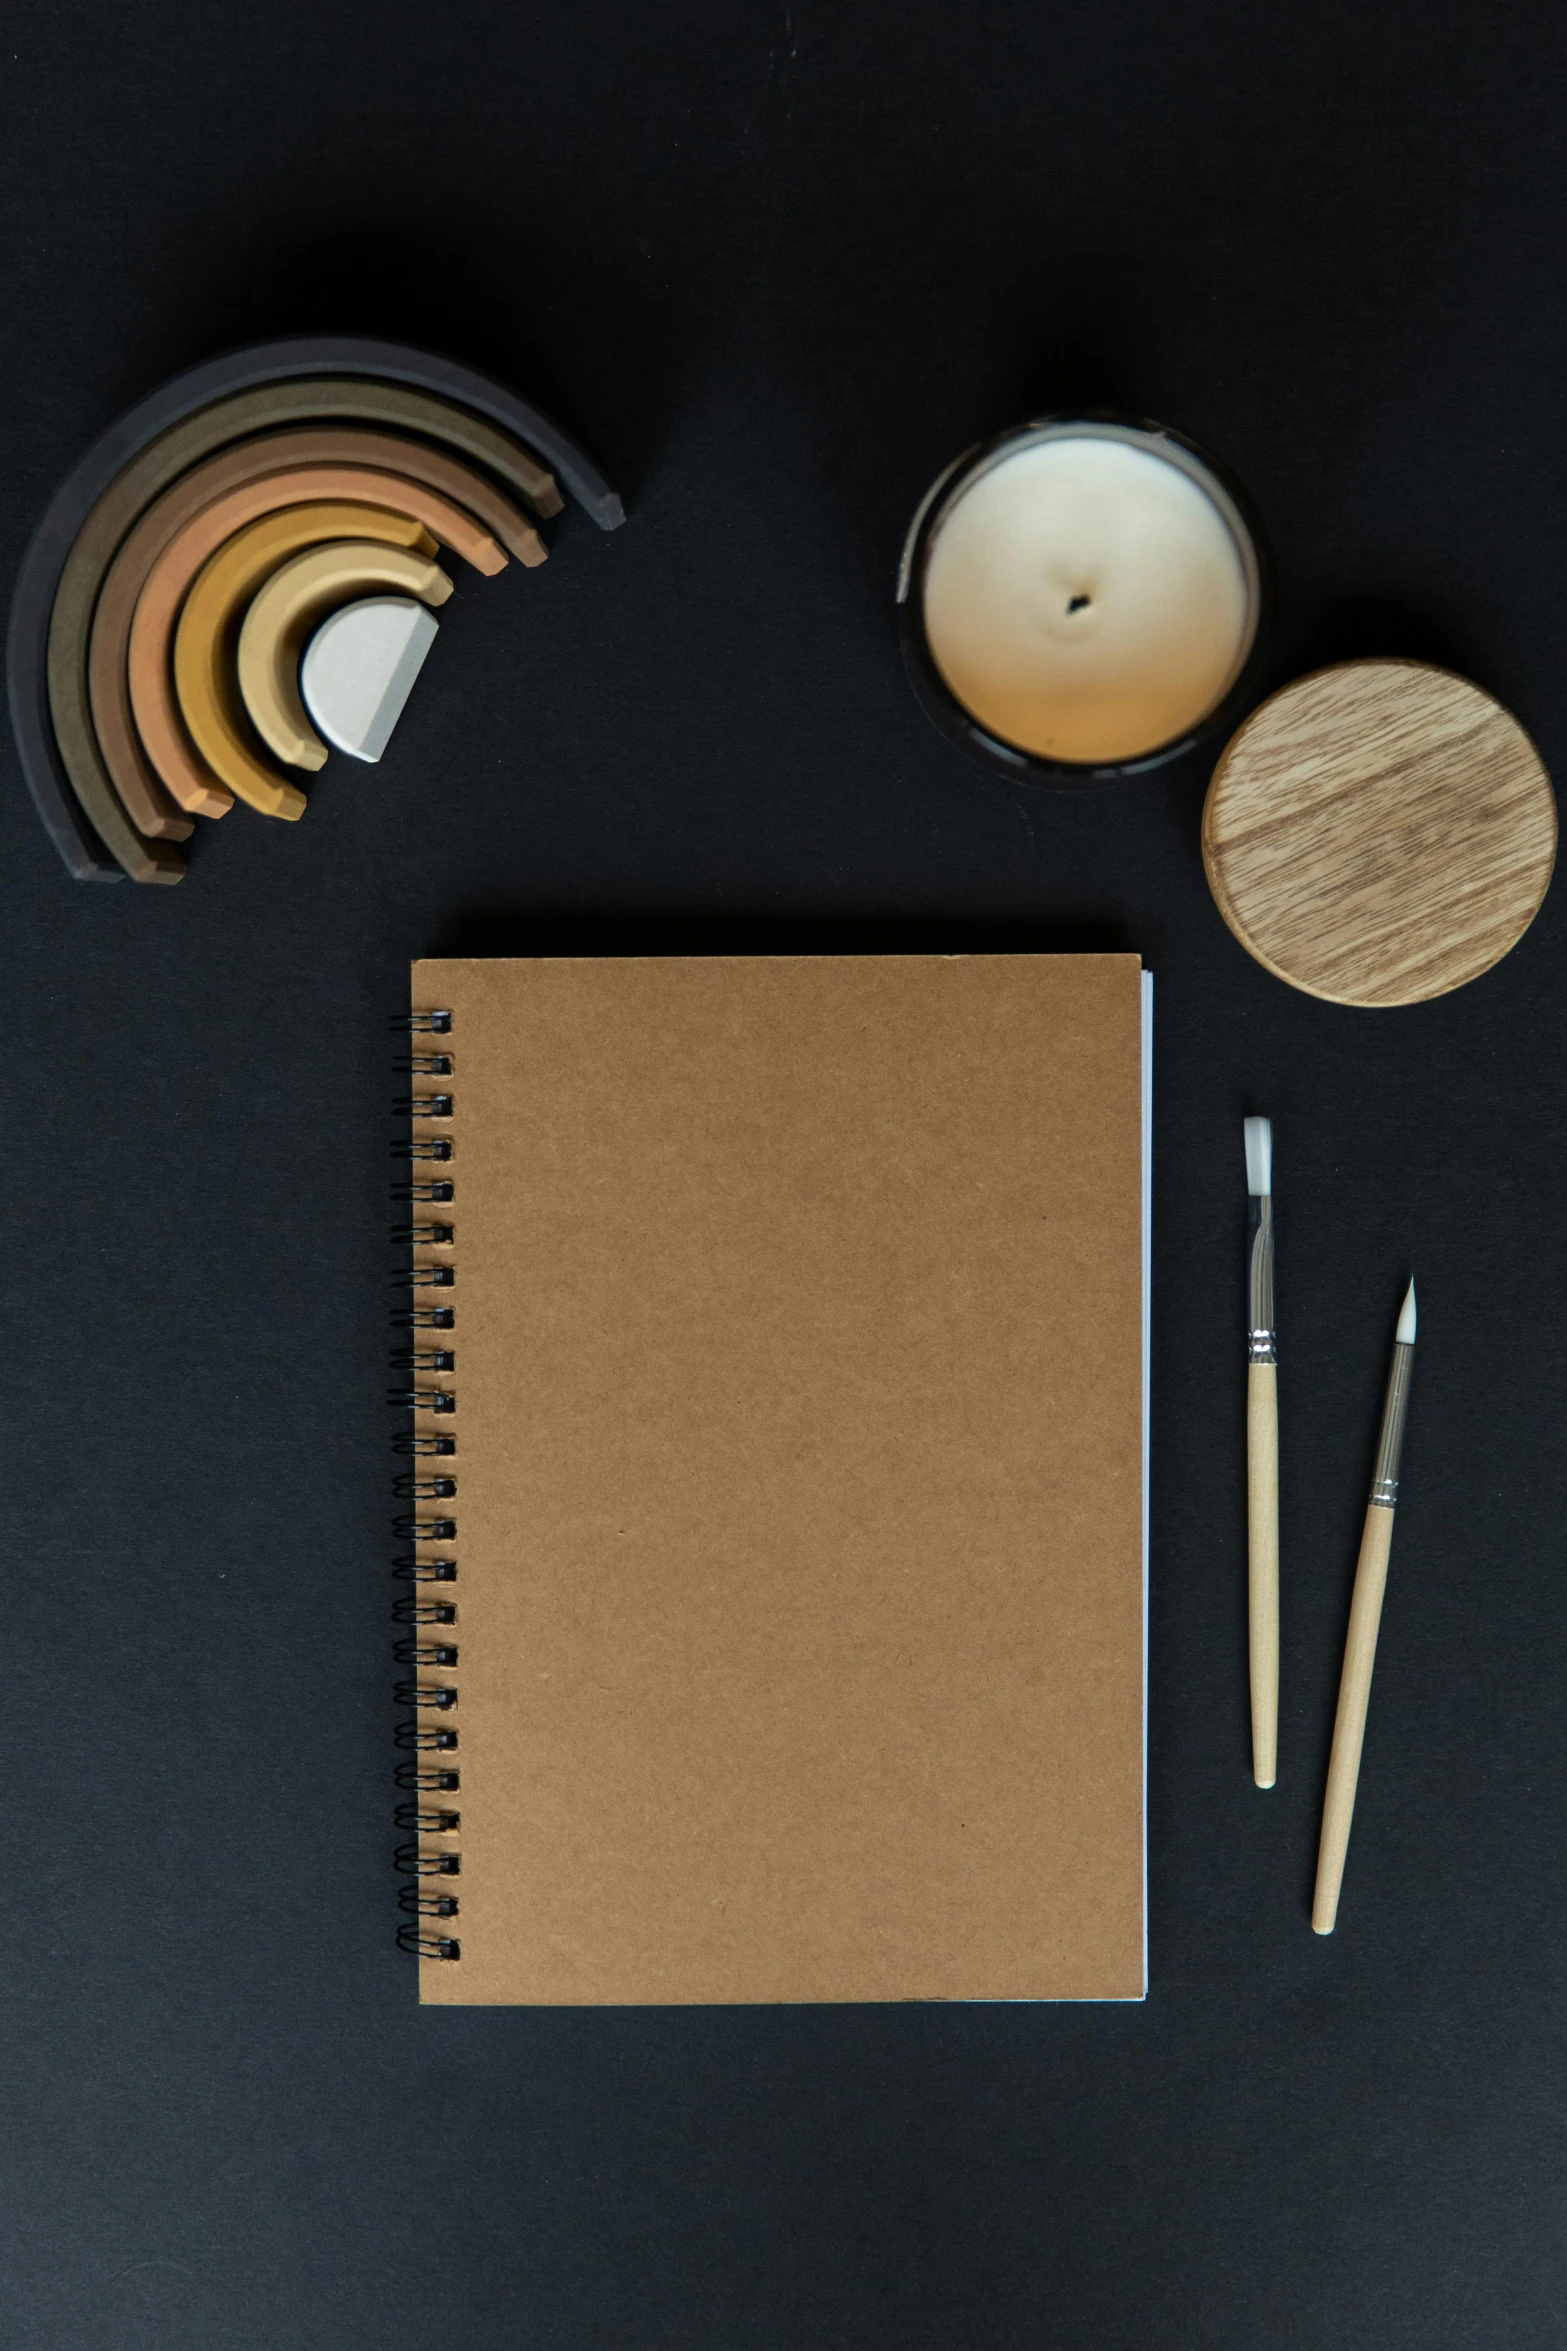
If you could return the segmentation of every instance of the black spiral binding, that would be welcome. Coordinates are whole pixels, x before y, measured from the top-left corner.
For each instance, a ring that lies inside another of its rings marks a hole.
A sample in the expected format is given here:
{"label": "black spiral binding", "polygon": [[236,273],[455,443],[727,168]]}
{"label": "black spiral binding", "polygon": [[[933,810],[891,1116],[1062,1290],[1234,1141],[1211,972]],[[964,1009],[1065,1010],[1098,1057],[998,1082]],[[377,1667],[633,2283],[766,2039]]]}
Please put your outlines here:
{"label": "black spiral binding", "polygon": [[[412,1800],[398,1804],[394,1823],[404,1836],[393,1861],[401,1877],[399,1947],[424,1958],[455,1962],[461,1957],[458,1937],[424,1923],[457,1919],[460,1899],[447,1883],[460,1875],[460,1855],[452,1841],[460,1826],[460,1812],[437,1800],[460,1790],[460,1774],[454,1762],[459,1733],[447,1719],[457,1707],[456,1602],[435,1592],[458,1581],[457,1563],[445,1550],[457,1537],[456,1519],[423,1506],[444,1504],[457,1495],[457,1476],[444,1465],[457,1454],[456,1436],[435,1424],[455,1414],[457,1397],[443,1379],[455,1371],[454,1307],[438,1295],[454,1288],[453,1224],[428,1212],[447,1207],[456,1197],[453,1180],[421,1171],[453,1160],[453,1139],[431,1127],[454,1116],[450,1091],[411,1092],[393,1104],[393,1115],[411,1122],[411,1133],[393,1151],[409,1163],[409,1178],[393,1186],[391,1197],[416,1219],[392,1227],[390,1238],[403,1257],[393,1284],[407,1296],[390,1314],[397,1341],[388,1361],[401,1382],[387,1394],[392,1409],[413,1419],[391,1439],[400,1464],[393,1480],[393,1533],[410,1547],[393,1555],[393,1574],[409,1590],[394,1602],[394,1661],[409,1675],[394,1686],[398,1709],[396,1786]],[[449,1078],[454,1067],[451,1054],[434,1049],[413,1051],[397,1065],[412,1080]],[[446,1037],[453,1027],[450,1011],[434,1010],[400,1016],[392,1027],[410,1037]]]}

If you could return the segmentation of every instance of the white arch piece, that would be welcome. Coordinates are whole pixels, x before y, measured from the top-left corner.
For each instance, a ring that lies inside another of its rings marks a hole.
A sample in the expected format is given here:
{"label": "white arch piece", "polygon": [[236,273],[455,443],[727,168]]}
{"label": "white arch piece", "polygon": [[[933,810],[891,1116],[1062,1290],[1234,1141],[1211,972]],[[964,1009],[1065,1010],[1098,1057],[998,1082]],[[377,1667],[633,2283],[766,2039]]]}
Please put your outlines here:
{"label": "white arch piece", "polygon": [[301,662],[300,687],[309,714],[327,741],[355,758],[374,763],[381,758],[439,626],[425,605],[405,596],[378,596],[349,603],[328,616],[311,638]]}

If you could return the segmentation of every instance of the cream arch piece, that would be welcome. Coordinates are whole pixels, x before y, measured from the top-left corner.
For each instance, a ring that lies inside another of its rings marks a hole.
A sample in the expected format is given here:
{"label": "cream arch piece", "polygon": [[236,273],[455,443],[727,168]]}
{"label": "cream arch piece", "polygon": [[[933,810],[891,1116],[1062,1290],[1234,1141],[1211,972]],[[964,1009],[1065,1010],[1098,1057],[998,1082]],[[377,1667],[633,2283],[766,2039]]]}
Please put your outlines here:
{"label": "cream arch piece", "polygon": [[325,764],[328,749],[310,724],[299,689],[300,658],[304,643],[326,614],[376,588],[398,590],[427,604],[445,603],[453,584],[434,562],[396,547],[346,540],[312,547],[282,565],[258,592],[246,615],[239,638],[238,671],[241,694],[253,724],[270,749],[289,764],[313,771]]}
{"label": "cream arch piece", "polygon": [[307,646],[300,669],[300,690],[311,717],[328,742],[352,756],[371,763],[379,761],[439,627],[425,605],[404,597],[377,597],[350,604],[329,615]]}

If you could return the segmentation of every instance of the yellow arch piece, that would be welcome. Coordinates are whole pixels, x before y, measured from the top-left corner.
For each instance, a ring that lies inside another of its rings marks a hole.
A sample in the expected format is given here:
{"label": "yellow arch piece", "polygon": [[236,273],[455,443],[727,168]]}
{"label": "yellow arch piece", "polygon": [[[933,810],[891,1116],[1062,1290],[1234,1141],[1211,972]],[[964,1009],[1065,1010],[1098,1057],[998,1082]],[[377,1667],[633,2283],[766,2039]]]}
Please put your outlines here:
{"label": "yellow arch piece", "polygon": [[434,556],[437,542],[419,522],[386,509],[341,500],[282,509],[239,530],[209,558],[189,590],[175,634],[173,667],[176,694],[184,724],[202,757],[223,783],[260,813],[295,821],[307,804],[299,788],[277,774],[250,748],[233,659],[240,616],[277,567],[307,546],[351,536]]}
{"label": "yellow arch piece", "polygon": [[432,605],[442,605],[452,592],[452,580],[433,562],[402,548],[346,540],[310,548],[281,565],[258,591],[244,619],[239,639],[238,676],[244,704],[259,734],[277,756],[295,766],[316,771],[326,762],[327,749],[308,719],[299,689],[299,665],[305,639],[329,611],[379,589],[393,589]]}

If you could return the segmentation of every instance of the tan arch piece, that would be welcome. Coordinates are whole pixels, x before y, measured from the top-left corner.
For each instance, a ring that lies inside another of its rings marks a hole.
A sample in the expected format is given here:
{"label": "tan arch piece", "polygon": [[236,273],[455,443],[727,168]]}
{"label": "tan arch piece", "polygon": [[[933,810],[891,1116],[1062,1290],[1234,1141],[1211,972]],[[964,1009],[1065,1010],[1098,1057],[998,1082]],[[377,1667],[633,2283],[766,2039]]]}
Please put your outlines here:
{"label": "tan arch piece", "polygon": [[431,534],[411,518],[360,505],[325,501],[265,515],[238,532],[209,557],[185,599],[174,637],[174,690],[180,716],[201,758],[223,784],[261,813],[294,821],[304,812],[304,794],[261,761],[251,747],[234,674],[234,646],[240,619],[256,592],[277,567],[306,546],[351,535],[432,555],[437,549]]}
{"label": "tan arch piece", "polygon": [[[226,450],[174,484],[141,518],[110,567],[94,618],[88,667],[95,728],[116,786],[125,788],[111,755],[128,737],[181,808],[213,817],[227,812],[233,798],[195,753],[179,718],[172,678],[171,642],[181,603],[201,566],[237,529],[271,511],[330,498],[362,497],[375,482],[373,505],[409,514],[487,574],[506,562],[497,534],[460,506],[455,492],[468,487],[486,503],[489,522],[512,521],[540,544],[514,508],[461,464],[388,435],[342,429],[278,433]],[[444,488],[356,460],[383,452],[449,485]],[[284,465],[287,455],[306,462]]]}
{"label": "tan arch piece", "polygon": [[349,540],[313,547],[280,566],[257,592],[242,623],[238,653],[238,677],[245,708],[262,739],[280,759],[313,772],[325,764],[328,751],[305,712],[298,684],[300,659],[306,637],[331,610],[378,589],[391,589],[435,606],[446,602],[453,584],[437,565],[402,549]]}

